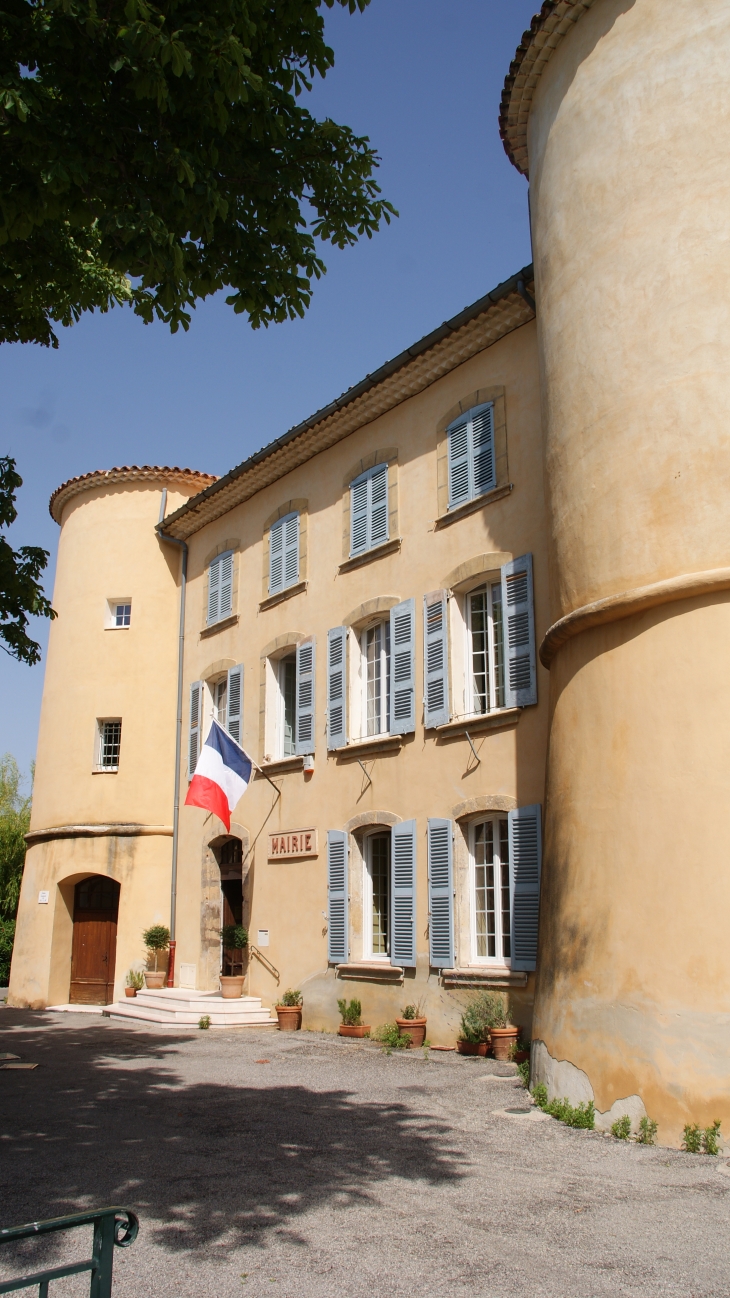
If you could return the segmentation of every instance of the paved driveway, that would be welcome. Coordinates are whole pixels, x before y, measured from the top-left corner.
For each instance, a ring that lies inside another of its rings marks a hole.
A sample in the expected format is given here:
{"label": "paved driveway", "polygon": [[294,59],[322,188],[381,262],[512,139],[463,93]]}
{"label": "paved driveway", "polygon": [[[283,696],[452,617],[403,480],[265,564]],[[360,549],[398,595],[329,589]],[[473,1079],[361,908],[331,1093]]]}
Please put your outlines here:
{"label": "paved driveway", "polygon": [[[622,1144],[599,1134],[567,1130],[553,1120],[509,1111],[528,1109],[525,1092],[506,1066],[447,1054],[392,1053],[318,1034],[237,1031],[209,1032],[118,1026],[104,1019],[1,1009],[0,1048],[39,1063],[37,1070],[0,1072],[0,1225],[116,1202],[134,1207],[142,1220],[138,1242],[115,1256],[115,1298],[299,1298],[483,1295],[496,1298],[682,1295],[692,1298],[730,1294],[730,1166],[722,1159]],[[57,1282],[56,1298],[86,1292],[80,1279]],[[4,1279],[11,1260],[5,1248],[0,1255]]]}

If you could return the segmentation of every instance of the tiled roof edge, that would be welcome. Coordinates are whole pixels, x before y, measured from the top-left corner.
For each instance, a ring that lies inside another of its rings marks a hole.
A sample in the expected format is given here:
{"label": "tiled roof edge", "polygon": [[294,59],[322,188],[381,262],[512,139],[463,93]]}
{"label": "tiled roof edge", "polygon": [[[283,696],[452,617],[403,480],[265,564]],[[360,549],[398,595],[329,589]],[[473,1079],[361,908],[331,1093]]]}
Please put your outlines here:
{"label": "tiled roof edge", "polygon": [[207,484],[215,483],[215,475],[204,473],[187,468],[159,466],[133,466],[120,466],[107,470],[96,470],[70,479],[61,484],[52,494],[49,501],[49,511],[53,520],[60,524],[63,509],[68,500],[84,491],[100,485],[129,481],[151,481],[163,479],[167,482],[191,483],[197,481]]}

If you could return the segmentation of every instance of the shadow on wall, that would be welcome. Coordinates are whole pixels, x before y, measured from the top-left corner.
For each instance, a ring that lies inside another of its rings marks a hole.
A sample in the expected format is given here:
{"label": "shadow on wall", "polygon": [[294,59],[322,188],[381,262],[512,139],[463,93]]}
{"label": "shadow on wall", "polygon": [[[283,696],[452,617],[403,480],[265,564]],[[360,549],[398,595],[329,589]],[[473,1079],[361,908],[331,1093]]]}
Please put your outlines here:
{"label": "shadow on wall", "polygon": [[[297,1217],[324,1204],[339,1209],[370,1198],[386,1178],[420,1179],[444,1187],[464,1176],[463,1153],[448,1147],[449,1128],[425,1116],[416,1127],[413,1112],[398,1104],[364,1103],[343,1091],[314,1091],[300,1085],[267,1085],[263,1087],[217,1083],[181,1084],[175,1065],[176,1047],[191,1038],[95,1025],[54,1033],[50,1016],[34,1014],[28,1031],[17,1030],[31,1015],[5,1010],[2,1025],[17,1029],[5,1038],[11,1050],[43,1065],[36,1072],[7,1074],[1,1126],[7,1153],[0,1176],[0,1224],[6,1226],[68,1213],[92,1205],[120,1203],[140,1213],[156,1243],[178,1254],[219,1244],[222,1252],[245,1244],[265,1246],[270,1233],[285,1230],[295,1241]],[[34,1263],[55,1258],[62,1245],[49,1239],[42,1254],[32,1240]],[[1,1259],[3,1273],[13,1273],[8,1245]]]}

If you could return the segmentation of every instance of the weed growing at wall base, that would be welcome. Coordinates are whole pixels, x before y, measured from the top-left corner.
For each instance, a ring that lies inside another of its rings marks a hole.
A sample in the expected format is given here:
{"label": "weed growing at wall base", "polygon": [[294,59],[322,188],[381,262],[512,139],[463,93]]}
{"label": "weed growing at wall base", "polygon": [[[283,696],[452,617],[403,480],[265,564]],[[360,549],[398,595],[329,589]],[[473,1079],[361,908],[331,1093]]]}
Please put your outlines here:
{"label": "weed growing at wall base", "polygon": [[682,1149],[692,1153],[704,1153],[712,1156],[719,1154],[719,1136],[721,1123],[718,1119],[713,1124],[702,1130],[697,1123],[685,1125]]}
{"label": "weed growing at wall base", "polygon": [[611,1127],[611,1134],[616,1138],[622,1140],[628,1140],[631,1134],[631,1119],[629,1115],[623,1115],[614,1122]]}
{"label": "weed growing at wall base", "polygon": [[595,1113],[594,1102],[581,1103],[577,1106],[572,1106],[566,1098],[548,1101],[546,1085],[540,1083],[533,1088],[532,1095],[537,1105],[546,1113],[567,1125],[574,1128],[593,1130],[595,1126]]}
{"label": "weed growing at wall base", "polygon": [[658,1123],[647,1116],[643,1116],[639,1124],[639,1128],[637,1136],[637,1143],[654,1146],[658,1129]]}

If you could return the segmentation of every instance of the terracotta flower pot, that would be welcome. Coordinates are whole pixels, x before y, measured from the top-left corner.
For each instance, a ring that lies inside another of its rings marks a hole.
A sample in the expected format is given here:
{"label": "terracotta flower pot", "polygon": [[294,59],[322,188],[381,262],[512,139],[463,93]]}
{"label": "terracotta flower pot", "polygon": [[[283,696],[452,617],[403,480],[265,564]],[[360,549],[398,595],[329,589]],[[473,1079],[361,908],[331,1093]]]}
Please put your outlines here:
{"label": "terracotta flower pot", "polygon": [[295,1031],[301,1029],[302,1015],[302,1006],[293,1006],[275,1005],[280,1030]]}
{"label": "terracotta flower pot", "polygon": [[144,977],[147,990],[155,990],[162,989],[165,984],[166,974],[164,970],[161,971],[153,971],[145,972]]}
{"label": "terracotta flower pot", "polygon": [[480,1056],[486,1056],[488,1047],[488,1042],[470,1042],[463,1040],[457,1040],[457,1052],[463,1055]]}
{"label": "terracotta flower pot", "polygon": [[220,980],[221,994],[224,999],[239,998],[243,995],[243,990],[244,976],[225,976],[221,975]]}
{"label": "terracotta flower pot", "polygon": [[412,1046],[418,1047],[423,1045],[426,1035],[427,1018],[404,1019],[396,1017],[395,1021],[398,1027],[401,1036],[408,1035],[411,1039]]}
{"label": "terracotta flower pot", "polygon": [[511,1061],[511,1047],[517,1043],[519,1033],[519,1027],[512,1025],[502,1028],[490,1028],[491,1047],[493,1055],[498,1061],[507,1062]]}
{"label": "terracotta flower pot", "polygon": [[364,1038],[370,1035],[371,1029],[369,1025],[350,1025],[340,1024],[338,1028],[338,1034],[344,1037]]}
{"label": "terracotta flower pot", "polygon": [[513,1062],[519,1064],[530,1060],[530,1050],[522,1050],[515,1053],[513,1057]]}
{"label": "terracotta flower pot", "polygon": [[125,989],[125,993],[126,997],[136,997],[136,988],[127,986]]}

